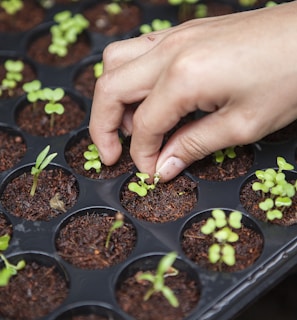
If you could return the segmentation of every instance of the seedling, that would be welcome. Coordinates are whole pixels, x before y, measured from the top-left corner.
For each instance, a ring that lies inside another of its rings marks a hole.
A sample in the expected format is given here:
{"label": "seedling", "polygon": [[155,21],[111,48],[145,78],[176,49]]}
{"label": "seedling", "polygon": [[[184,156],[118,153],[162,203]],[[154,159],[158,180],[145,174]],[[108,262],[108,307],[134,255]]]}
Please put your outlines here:
{"label": "seedling", "polygon": [[88,171],[89,170],[92,168],[96,170],[96,171],[98,174],[101,170],[101,166],[102,166],[98,150],[95,144],[90,144],[88,147],[88,151],[85,151],[83,155],[86,160],[86,161],[84,164],[84,169]]}
{"label": "seedling", "polygon": [[65,57],[68,53],[68,47],[77,41],[78,37],[89,25],[89,20],[85,19],[83,15],[78,13],[72,16],[71,11],[66,10],[58,13],[54,16],[54,20],[57,24],[51,27],[50,31],[52,36],[52,41],[48,49],[51,54],[54,54],[60,57]]}
{"label": "seedling", "polygon": [[225,149],[219,150],[214,152],[213,155],[215,162],[219,164],[222,164],[226,158],[226,157],[230,159],[234,159],[236,156],[235,150],[235,146],[232,146]]}
{"label": "seedling", "polygon": [[8,284],[11,277],[17,274],[17,272],[25,267],[25,262],[24,260],[20,260],[16,265],[11,264],[5,256],[1,251],[5,251],[8,247],[10,240],[10,236],[7,234],[0,237],[0,258],[4,263],[4,268],[0,270],[0,288],[1,286],[5,286]]}
{"label": "seedling", "polygon": [[168,0],[168,2],[169,4],[179,6],[179,7],[178,13],[179,21],[183,21],[187,20],[190,16],[193,9],[193,5],[194,5],[200,0]]}
{"label": "seedling", "polygon": [[23,85],[23,89],[27,94],[27,100],[32,103],[33,103],[33,110],[37,109],[36,108],[36,102],[40,99],[41,95],[41,82],[38,80],[33,80],[33,81],[26,83]]}
{"label": "seedling", "polygon": [[101,61],[102,62],[97,62],[94,66],[93,68],[94,72],[95,79],[96,78],[98,78],[102,75],[103,71],[103,62]]}
{"label": "seedling", "polygon": [[209,261],[214,264],[218,263],[221,270],[221,264],[224,263],[229,266],[232,266],[236,263],[235,250],[231,244],[239,240],[239,236],[233,229],[240,229],[241,227],[242,214],[238,211],[232,211],[228,218],[224,211],[220,209],[214,209],[212,212],[212,217],[208,218],[205,224],[201,228],[201,232],[206,235],[212,235],[215,242],[209,247],[208,254]]}
{"label": "seedling", "polygon": [[0,96],[2,95],[3,91],[7,90],[8,91],[8,95],[11,96],[13,95],[13,89],[17,86],[18,82],[22,81],[23,77],[22,72],[24,68],[24,63],[20,60],[10,60],[10,59],[5,61],[4,66],[6,73],[5,78],[2,80],[0,88]]}
{"label": "seedling", "polygon": [[170,21],[168,20],[154,19],[150,25],[148,24],[144,24],[140,26],[140,30],[139,28],[141,34],[146,34],[154,31],[158,31],[163,30],[168,28],[172,25]]}
{"label": "seedling", "polygon": [[278,169],[277,171],[272,168],[269,168],[265,170],[257,170],[255,174],[258,180],[252,183],[252,189],[256,192],[261,192],[262,197],[264,200],[259,203],[259,208],[266,212],[266,216],[267,220],[271,221],[275,219],[281,219],[283,216],[283,211],[288,207],[292,205],[292,199],[296,193],[297,187],[297,181],[293,184],[292,184],[286,180],[286,176],[283,171],[286,170],[293,170],[294,166],[286,161],[283,157],[277,157],[277,161]]}
{"label": "seedling", "polygon": [[110,240],[113,232],[117,229],[121,228],[124,224],[124,220],[123,222],[124,216],[119,211],[116,215],[115,220],[110,228],[106,239],[105,248],[108,249],[109,247]]}
{"label": "seedling", "polygon": [[247,7],[252,6],[258,1],[256,0],[238,0],[239,4],[242,6]]}
{"label": "seedling", "polygon": [[147,195],[148,191],[148,190],[152,190],[155,189],[156,185],[160,179],[160,176],[157,174],[154,175],[154,181],[152,184],[148,184],[145,182],[148,178],[149,180],[149,175],[147,173],[143,173],[137,172],[136,175],[139,179],[139,181],[137,182],[130,182],[128,185],[128,189],[133,192],[137,193],[138,195],[142,197]]}
{"label": "seedling", "polygon": [[16,14],[19,11],[23,8],[23,1],[21,0],[3,0],[0,2],[0,6],[4,9],[7,14],[12,15]]}
{"label": "seedling", "polygon": [[30,193],[31,196],[34,196],[35,194],[38,182],[38,178],[40,174],[57,155],[57,153],[53,153],[49,155],[48,155],[50,148],[49,144],[48,146],[43,149],[39,154],[37,157],[35,165],[31,169],[31,173],[33,176],[33,182]]}
{"label": "seedling", "polygon": [[202,18],[206,17],[208,13],[208,9],[207,5],[203,4],[198,4],[195,9],[195,17],[198,18]]}
{"label": "seedling", "polygon": [[50,129],[53,129],[54,125],[55,118],[55,114],[59,115],[63,114],[65,110],[63,105],[60,102],[64,96],[65,94],[64,90],[61,88],[52,89],[48,88],[44,88],[41,93],[42,100],[48,101],[45,105],[45,112],[50,115]]}
{"label": "seedling", "polygon": [[148,281],[152,283],[152,287],[147,291],[144,297],[144,301],[149,300],[152,295],[160,291],[166,299],[167,299],[171,306],[175,307],[175,308],[179,306],[179,302],[174,293],[169,287],[165,285],[165,278],[169,276],[174,276],[178,275],[179,271],[172,266],[177,256],[177,252],[170,252],[161,259],[157,267],[156,273],[152,274],[151,272],[138,272],[136,275],[136,279],[140,284],[143,281]]}

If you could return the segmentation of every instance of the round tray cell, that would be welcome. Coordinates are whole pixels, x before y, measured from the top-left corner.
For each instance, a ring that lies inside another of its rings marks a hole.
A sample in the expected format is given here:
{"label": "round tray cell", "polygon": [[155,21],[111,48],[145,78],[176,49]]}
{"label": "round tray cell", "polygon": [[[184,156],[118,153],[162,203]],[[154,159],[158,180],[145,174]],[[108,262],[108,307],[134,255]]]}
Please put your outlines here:
{"label": "round tray cell", "polygon": [[26,0],[24,4],[22,8],[14,14],[9,14],[0,6],[0,33],[12,33],[23,32],[33,28],[42,22],[45,16],[45,12],[43,8],[38,4],[38,1],[34,0]]}
{"label": "round tray cell", "polygon": [[103,1],[98,3],[98,1],[93,1],[91,5],[87,6],[82,12],[84,16],[88,19],[90,23],[89,30],[94,33],[103,34],[107,36],[116,36],[126,34],[131,32],[139,26],[142,18],[141,17],[142,14],[139,6],[132,2],[120,2],[120,10],[118,14],[114,14],[108,13],[108,9],[105,7],[111,3],[108,1]]}
{"label": "round tray cell", "polygon": [[34,103],[30,102],[24,97],[19,103],[16,110],[15,119],[16,123],[19,127],[19,128],[32,135],[37,136],[49,137],[52,136],[60,136],[68,133],[80,127],[86,118],[86,108],[82,100],[77,96],[76,96],[60,87],[58,88],[47,88],[55,91],[58,89],[63,89],[65,94],[63,98],[55,103],[63,104],[64,110],[62,114],[56,112],[46,113],[45,108],[49,100],[42,101],[38,100]]}
{"label": "round tray cell", "polygon": [[[110,166],[106,166],[102,163],[98,173],[96,168],[91,167],[87,170],[84,168],[85,164],[89,160],[85,158],[84,153],[89,151],[88,147],[93,144],[89,134],[88,130],[85,129],[80,132],[70,140],[66,147],[65,154],[65,158],[69,166],[77,173],[83,176],[93,179],[108,179],[117,177],[127,172],[132,173],[134,168],[134,164],[131,158],[129,150],[130,144],[130,138],[121,138],[123,151],[121,157],[115,165]],[[98,157],[98,162],[100,161]]]}
{"label": "round tray cell", "polygon": [[16,165],[23,157],[27,151],[27,147],[24,139],[21,134],[10,128],[0,127],[0,173],[9,169]]}
{"label": "round tray cell", "polygon": [[254,151],[251,145],[245,146],[237,146],[232,149],[224,149],[219,151],[220,153],[217,157],[215,153],[208,156],[201,160],[195,162],[188,168],[188,172],[197,177],[204,180],[213,181],[224,181],[234,179],[241,176],[245,175],[249,170],[252,166],[254,162]]}
{"label": "round tray cell", "polygon": [[[261,182],[254,173],[242,184],[240,191],[240,201],[242,205],[249,214],[262,221],[283,226],[289,226],[297,223],[297,193],[291,197],[291,205],[286,206],[287,200],[283,201],[284,205],[281,205],[282,201],[278,207],[277,203],[279,196],[271,193],[270,191],[272,188],[266,192],[260,190],[254,191],[253,188],[253,184],[257,182],[263,183]],[[295,172],[285,171],[285,178],[287,183],[293,186],[293,190],[297,177],[297,173]],[[279,216],[279,213],[275,212],[270,217],[274,217],[274,219],[269,218],[269,215],[268,211],[273,211],[278,210],[282,212],[282,216]],[[261,208],[261,203],[266,201],[266,206]],[[280,198],[287,198],[287,196],[281,194]],[[279,169],[275,168],[273,169],[276,171]],[[263,169],[264,172],[267,169]]]}
{"label": "round tray cell", "polygon": [[82,63],[80,63],[74,75],[73,84],[75,89],[85,97],[89,98],[87,99],[92,99],[94,93],[95,85],[96,81],[98,77],[95,74],[94,66],[97,64],[100,65],[98,66],[102,65],[102,54],[97,55],[86,58]]}
{"label": "round tray cell", "polygon": [[123,318],[118,315],[113,311],[100,306],[92,305],[82,305],[84,306],[79,306],[66,311],[56,318],[54,319],[57,320],[109,320],[111,319],[116,320],[122,320]]}
{"label": "round tray cell", "polygon": [[138,219],[156,223],[162,223],[176,220],[183,217],[191,212],[198,202],[198,193],[197,184],[184,174],[182,174],[166,183],[157,183],[154,190],[150,189],[145,196],[140,196],[136,193],[129,190],[129,184],[133,182],[139,183],[140,180],[135,175],[131,176],[125,183],[122,188],[120,196],[120,201],[123,207],[131,214]]}
{"label": "round tray cell", "polygon": [[119,263],[127,259],[135,247],[136,239],[136,231],[134,227],[122,213],[106,208],[91,208],[86,210],[81,211],[64,221],[56,237],[56,249],[58,253],[63,259],[81,269],[103,269]]}
{"label": "round tray cell", "polygon": [[21,260],[25,260],[25,267],[17,272],[17,274],[11,277],[9,282],[6,286],[0,287],[0,318],[8,320],[21,320],[25,319],[30,320],[36,319],[47,315],[61,305],[67,296],[69,291],[67,280],[67,276],[57,262],[53,258],[43,255],[35,253],[26,253],[12,256],[7,258],[9,262],[15,265]]}
{"label": "round tray cell", "polygon": [[1,212],[0,213],[0,237],[4,236],[5,235],[9,235],[11,237],[13,233],[13,229],[12,225],[9,221],[7,217]]}
{"label": "round tray cell", "polygon": [[141,258],[129,264],[121,273],[116,283],[115,293],[118,304],[122,310],[136,319],[148,320],[152,319],[156,320],[183,319],[190,315],[197,306],[199,302],[201,293],[199,277],[185,262],[178,259],[173,264],[171,269],[163,274],[164,284],[173,294],[178,302],[178,306],[173,306],[164,296],[161,292],[153,292],[149,298],[145,301],[145,296],[152,287],[152,282],[136,279],[140,274],[147,273],[154,277],[160,261],[165,255],[158,254]]}
{"label": "round tray cell", "polygon": [[[0,55],[0,77],[1,83],[0,100],[18,97],[25,93],[22,87],[24,83],[30,82],[37,78],[35,67],[25,59],[21,56],[13,55]],[[10,80],[11,76],[14,80],[12,81]]]}
{"label": "round tray cell", "polygon": [[60,167],[50,165],[39,174],[36,190],[34,196],[30,195],[33,182],[33,176],[30,172],[33,165],[19,169],[9,176],[1,187],[1,192],[0,201],[2,205],[9,213],[27,220],[36,221],[48,221],[57,216],[63,214],[75,205],[79,192],[78,184],[75,177],[65,170]]}
{"label": "round tray cell", "polygon": [[50,66],[61,68],[70,66],[78,62],[90,54],[92,47],[89,33],[85,31],[78,35],[76,43],[73,43],[67,47],[67,52],[65,56],[59,56],[55,54],[50,53],[48,49],[52,42],[52,36],[49,27],[43,27],[33,32],[29,38],[28,36],[27,43],[26,52],[29,57],[40,64]]}
{"label": "round tray cell", "polygon": [[[241,228],[233,228],[230,224],[230,214],[232,210],[218,209],[226,214],[225,225],[221,227],[216,227],[210,234],[206,234],[200,230],[207,222],[209,218],[212,218],[212,210],[198,214],[189,220],[186,224],[181,234],[181,247],[187,257],[198,265],[206,269],[221,272],[230,272],[241,271],[254,264],[261,255],[264,243],[263,236],[259,228],[256,223],[242,214]],[[217,251],[212,258],[208,253],[213,244],[217,246]],[[235,251],[230,253],[223,248],[231,246]],[[237,234],[237,239],[231,239],[230,231],[232,231],[232,237],[234,237],[233,233]],[[222,232],[228,232],[228,238],[226,239],[217,237],[225,237],[226,233],[222,236]],[[211,263],[210,259],[213,259]]]}

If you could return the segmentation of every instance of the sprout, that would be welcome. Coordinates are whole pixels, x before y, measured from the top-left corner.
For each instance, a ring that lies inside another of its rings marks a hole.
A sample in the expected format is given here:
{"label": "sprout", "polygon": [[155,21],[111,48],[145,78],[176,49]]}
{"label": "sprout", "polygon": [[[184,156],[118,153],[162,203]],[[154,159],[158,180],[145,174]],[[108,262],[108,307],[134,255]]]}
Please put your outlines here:
{"label": "sprout", "polygon": [[84,169],[86,170],[90,170],[91,168],[95,169],[98,174],[101,170],[101,162],[98,150],[95,144],[90,144],[88,147],[88,151],[85,151],[84,154],[83,153],[85,159],[87,160],[84,165]]}
{"label": "sprout", "polygon": [[230,243],[233,243],[239,240],[239,237],[237,233],[232,230],[235,229],[240,229],[242,225],[241,223],[242,217],[241,212],[237,211],[232,211],[229,215],[229,217],[227,217],[224,211],[220,209],[213,209],[212,212],[212,217],[208,218],[205,223],[201,228],[201,232],[206,235],[212,235],[215,242],[209,247],[208,254],[209,261],[214,264],[219,262],[219,268],[221,268],[221,263],[224,263],[229,266],[233,266],[236,261],[235,254],[235,250]]}
{"label": "sprout", "polygon": [[95,79],[96,78],[98,78],[102,75],[103,71],[103,62],[101,61],[102,62],[97,62],[94,66],[93,68],[94,72]]}
{"label": "sprout", "polygon": [[277,157],[277,161],[278,169],[277,171],[272,168],[269,168],[265,170],[257,170],[255,174],[258,180],[253,182],[252,189],[256,192],[260,191],[262,196],[265,199],[259,203],[259,208],[265,212],[267,220],[271,221],[275,219],[281,219],[283,216],[283,212],[285,208],[292,205],[292,199],[296,193],[297,187],[297,183],[293,184],[289,183],[286,179],[285,174],[281,171],[286,170],[291,170],[295,167],[286,161],[283,157]]}
{"label": "sprout", "polygon": [[31,169],[31,173],[33,176],[33,183],[31,188],[30,195],[33,196],[35,195],[36,187],[37,189],[38,178],[43,169],[45,169],[50,162],[57,156],[57,153],[55,153],[48,155],[49,149],[50,151],[50,147],[49,145],[41,151],[37,157],[35,165]]}
{"label": "sprout", "polygon": [[106,4],[104,8],[105,8],[106,12],[111,16],[117,15],[121,13],[122,11],[122,10],[121,6],[117,3],[111,2],[113,3]]}
{"label": "sprout", "polygon": [[33,80],[33,81],[26,83],[23,85],[23,89],[27,94],[27,100],[32,103],[33,103],[33,109],[37,108],[36,107],[36,103],[40,97],[41,87],[41,82],[38,80]]}
{"label": "sprout", "polygon": [[157,174],[154,175],[154,180],[153,184],[148,184],[144,181],[148,179],[149,179],[149,175],[146,173],[139,173],[140,172],[136,173],[136,175],[139,179],[139,181],[137,182],[130,182],[128,185],[128,189],[133,192],[137,193],[138,195],[142,197],[147,195],[148,191],[148,190],[152,190],[155,189],[156,185],[160,179],[160,176]]}
{"label": "sprout", "polygon": [[9,59],[5,61],[4,66],[6,73],[5,77],[2,81],[0,87],[0,97],[5,89],[6,90],[8,91],[9,96],[13,96],[13,90],[17,85],[18,82],[22,81],[23,77],[22,72],[24,68],[24,63],[20,60],[11,60]]}
{"label": "sprout", "polygon": [[178,274],[178,270],[172,267],[173,264],[177,256],[177,252],[170,252],[161,259],[158,265],[155,275],[150,272],[138,272],[136,275],[136,280],[141,283],[143,281],[148,281],[152,283],[152,287],[148,290],[144,297],[144,301],[147,301],[154,293],[161,292],[168,301],[173,307],[178,307],[179,303],[176,297],[173,292],[169,287],[165,285],[165,278],[168,276],[175,276]]}
{"label": "sprout", "polygon": [[23,8],[23,1],[21,0],[3,0],[1,1],[0,2],[0,6],[5,10],[7,14],[12,15],[16,14],[19,11]]}
{"label": "sprout", "polygon": [[233,147],[229,147],[223,150],[219,150],[213,153],[214,158],[216,163],[221,164],[223,163],[226,157],[231,158],[229,159],[234,159],[236,156],[235,150],[235,146],[231,146]]}
{"label": "sprout", "polygon": [[0,237],[0,261],[1,259],[4,263],[4,268],[0,270],[0,287],[2,286],[6,286],[9,282],[9,281],[12,276],[17,274],[17,272],[25,267],[25,262],[24,260],[20,260],[16,265],[11,264],[7,259],[3,253],[1,253],[1,251],[3,251],[7,249],[10,241],[10,236],[7,234]]}
{"label": "sprout", "polygon": [[118,212],[116,215],[116,218],[114,222],[110,228],[106,239],[105,248],[108,248],[109,246],[110,240],[113,232],[117,229],[121,228],[124,224],[123,218],[124,218],[123,214],[122,214]]}
{"label": "sprout", "polygon": [[64,113],[64,106],[60,103],[58,102],[64,97],[65,93],[63,89],[61,88],[52,89],[48,88],[44,88],[42,91],[42,99],[48,101],[45,105],[45,112],[51,116],[50,123],[51,130],[54,126],[54,120],[55,120],[54,116],[55,114],[59,114],[60,115]]}
{"label": "sprout", "polygon": [[158,31],[166,29],[172,26],[171,22],[168,20],[166,20],[154,19],[151,24],[152,25],[146,24],[144,24],[140,26],[140,33],[143,34],[149,33],[153,31]]}

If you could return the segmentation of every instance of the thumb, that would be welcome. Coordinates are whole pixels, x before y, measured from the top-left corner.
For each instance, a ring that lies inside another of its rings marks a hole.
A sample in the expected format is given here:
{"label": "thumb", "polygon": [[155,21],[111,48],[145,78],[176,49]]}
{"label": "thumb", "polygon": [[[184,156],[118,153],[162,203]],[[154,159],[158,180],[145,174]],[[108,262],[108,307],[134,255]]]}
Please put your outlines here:
{"label": "thumb", "polygon": [[204,117],[188,124],[179,129],[168,141],[161,151],[156,164],[156,171],[160,174],[162,182],[168,181],[176,176],[194,162],[201,159],[210,154],[218,150],[231,146],[243,144],[247,144],[260,138],[266,134],[260,130],[255,128],[257,121],[246,121],[244,114],[224,107],[224,108],[207,115]]}

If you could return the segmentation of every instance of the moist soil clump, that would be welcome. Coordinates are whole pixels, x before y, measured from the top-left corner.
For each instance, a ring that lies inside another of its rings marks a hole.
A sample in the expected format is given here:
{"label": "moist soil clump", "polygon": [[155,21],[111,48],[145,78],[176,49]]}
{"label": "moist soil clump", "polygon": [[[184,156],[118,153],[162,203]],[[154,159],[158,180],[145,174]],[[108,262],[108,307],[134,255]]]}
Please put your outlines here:
{"label": "moist soil clump", "polygon": [[144,296],[151,287],[151,283],[147,281],[143,281],[142,283],[138,283],[135,277],[135,275],[127,278],[122,282],[116,292],[116,297],[121,308],[127,313],[136,319],[149,320],[169,320],[176,319],[174,320],[184,319],[198,303],[200,296],[196,283],[191,279],[189,277],[186,272],[180,271],[178,275],[174,276],[165,277],[165,285],[167,286],[173,291],[179,302],[179,307],[176,308],[171,306],[164,296],[159,292],[152,295],[148,301],[144,301]]}
{"label": "moist soil clump", "polygon": [[105,7],[109,2],[103,2],[90,7],[83,12],[86,19],[88,19],[90,23],[89,30],[96,33],[101,33],[107,36],[113,36],[126,33],[132,30],[140,24],[141,18],[141,13],[139,8],[135,5],[127,3],[121,3],[122,10],[119,14],[113,15],[109,15],[105,9]]}
{"label": "moist soil clump", "polygon": [[193,175],[204,180],[213,181],[225,181],[233,179],[245,175],[252,166],[254,159],[254,155],[253,151],[250,146],[245,146],[239,147],[239,146],[234,149],[236,154],[235,158],[231,159],[226,156],[223,162],[219,164],[216,162],[213,154],[210,155],[201,160],[197,161],[191,165],[187,170]]}
{"label": "moist soil clump", "polygon": [[5,58],[5,59],[1,58],[0,71],[0,79],[5,79],[6,77],[7,72],[4,66],[5,60],[21,61],[24,63],[24,67],[22,71],[21,72],[22,76],[22,80],[21,81],[17,81],[16,84],[15,88],[14,88],[10,90],[3,90],[0,99],[7,99],[22,96],[20,95],[26,94],[25,93],[22,87],[24,83],[27,83],[32,81],[37,78],[36,77],[36,73],[35,72],[29,64],[25,62],[21,59],[17,59],[13,58],[13,59],[9,58]]}
{"label": "moist soil clump", "polygon": [[126,259],[133,249],[136,241],[136,233],[132,225],[125,222],[123,226],[113,231],[108,248],[105,247],[108,233],[115,220],[115,217],[93,213],[89,214],[71,218],[62,229],[57,237],[56,244],[59,255],[71,264],[83,269],[102,269],[120,263]]}
{"label": "moist soil clump", "polygon": [[133,181],[137,181],[137,177],[132,177],[131,181],[125,184],[121,193],[121,198],[120,200],[123,207],[135,217],[140,220],[144,220],[155,223],[159,223],[173,221],[186,215],[193,209],[197,202],[197,184],[183,174],[166,183],[157,183],[155,190],[149,190],[147,196],[141,197],[128,189],[128,183]]}
{"label": "moist soil clump", "polygon": [[68,53],[65,57],[61,57],[51,53],[47,50],[51,43],[51,34],[45,34],[40,36],[32,41],[27,50],[27,54],[34,60],[39,63],[42,64],[61,67],[65,67],[73,64],[81,60],[90,53],[91,48],[89,40],[86,34],[82,33],[83,34],[79,35],[76,42],[68,46]]}
{"label": "moist soil clump", "polygon": [[24,155],[26,151],[26,144],[25,144],[23,139],[20,135],[14,134],[0,130],[0,172],[2,172],[11,168],[15,165],[21,160]]}
{"label": "moist soil clump", "polygon": [[85,111],[81,109],[77,102],[70,98],[71,97],[66,95],[62,98],[61,103],[64,107],[64,113],[60,115],[56,114],[54,116],[54,124],[52,129],[50,123],[51,115],[46,114],[44,108],[46,103],[42,101],[37,101],[35,107],[31,104],[26,105],[17,112],[16,121],[18,126],[23,130],[32,135],[39,136],[47,137],[54,136],[58,136],[69,133],[71,131],[78,128],[82,123],[86,115]]}
{"label": "moist soil clump", "polygon": [[198,265],[209,270],[221,272],[233,272],[243,270],[255,262],[261,254],[263,246],[263,240],[260,234],[254,230],[244,226],[235,231],[239,236],[239,240],[231,244],[235,250],[236,263],[232,266],[229,266],[223,263],[219,264],[220,263],[212,264],[208,258],[208,252],[209,248],[214,242],[213,235],[206,235],[201,232],[201,228],[205,223],[204,219],[203,221],[193,223],[190,228],[186,229],[183,235],[182,244],[182,248],[187,256]]}
{"label": "moist soil clump", "polygon": [[17,12],[13,15],[7,14],[5,10],[0,6],[0,33],[10,33],[23,32],[28,30],[38,25],[43,21],[45,14],[44,9],[34,0],[25,0],[24,3],[23,8]]}
{"label": "moist soil clump", "polygon": [[[252,188],[252,184],[257,180],[252,180],[245,184],[241,190],[240,195],[240,199],[241,203],[247,212],[252,215],[258,219],[262,221],[267,222],[266,213],[259,208],[259,203],[266,199],[260,191],[255,192]],[[275,219],[268,222],[279,225],[288,226],[297,223],[297,195],[296,193],[292,199],[292,204],[290,207],[286,207],[283,211],[283,215],[282,219]],[[296,181],[288,181],[293,185]]]}
{"label": "moist soil clump", "polygon": [[18,217],[33,221],[47,221],[65,212],[75,204],[78,197],[78,190],[75,177],[66,173],[61,169],[54,169],[50,170],[43,170],[39,176],[37,188],[35,195],[31,197],[30,192],[33,181],[33,177],[30,173],[26,172],[15,178],[7,184],[0,199],[3,207],[12,214]]}
{"label": "moist soil clump", "polygon": [[55,267],[47,267],[34,262],[26,263],[25,268],[21,270],[14,276],[10,280],[8,285],[0,288],[0,315],[1,319],[12,320],[31,320],[39,318],[48,314],[60,305],[66,297],[68,293],[67,283]]}
{"label": "moist soil clump", "polygon": [[83,176],[93,179],[103,179],[114,178],[128,172],[131,173],[133,172],[134,164],[130,155],[129,146],[130,148],[130,138],[124,139],[122,145],[122,153],[120,158],[116,164],[111,166],[105,166],[103,163],[99,173],[97,173],[95,169],[85,170],[84,167],[86,160],[83,155],[84,152],[88,150],[88,146],[93,143],[89,135],[79,139],[75,142],[66,150],[65,154],[65,158],[69,166],[74,169],[75,172]]}

